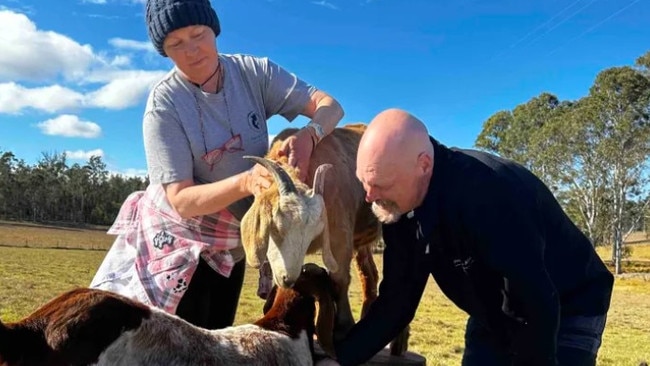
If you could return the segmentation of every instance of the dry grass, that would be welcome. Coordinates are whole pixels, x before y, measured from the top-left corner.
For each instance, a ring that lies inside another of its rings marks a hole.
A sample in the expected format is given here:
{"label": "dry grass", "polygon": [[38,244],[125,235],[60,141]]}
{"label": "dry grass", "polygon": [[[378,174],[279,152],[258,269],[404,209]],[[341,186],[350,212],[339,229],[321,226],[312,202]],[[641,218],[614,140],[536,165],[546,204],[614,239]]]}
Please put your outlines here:
{"label": "dry grass", "polygon": [[[4,321],[14,321],[26,315],[54,296],[74,287],[87,285],[104,256],[105,251],[43,249],[21,247],[25,242],[38,244],[37,238],[46,238],[61,232],[57,231],[45,234],[40,230],[57,230],[32,226],[22,234],[28,237],[18,237],[15,247],[0,247],[0,274],[4,280],[0,284],[0,317]],[[641,360],[650,360],[650,280],[642,278],[617,278],[603,344],[600,352],[598,365],[609,366],[638,365]],[[441,292],[434,281],[430,279],[412,327],[409,349],[425,356],[429,366],[459,365],[463,349],[463,332],[466,315],[455,307]],[[248,267],[236,320],[237,324],[247,323],[260,316],[263,302],[256,297],[257,271]],[[79,230],[73,235],[59,238],[61,245],[84,247],[89,243],[96,246],[106,245],[100,232],[89,230]],[[358,317],[361,303],[358,281],[353,275],[351,298],[354,314]],[[650,245],[635,246],[634,258],[650,259]],[[7,245],[7,231],[14,231],[11,235],[17,235],[13,228],[0,224],[0,243]],[[318,257],[309,257],[309,261],[321,263]],[[106,236],[109,246],[113,238]],[[377,264],[382,265],[379,256]],[[49,243],[57,241],[43,241]]]}
{"label": "dry grass", "polygon": [[[650,240],[648,240],[645,232],[636,232],[629,235],[626,241],[627,244],[625,248],[629,251],[629,256],[622,261],[622,265],[623,273],[629,274],[632,273],[643,273],[650,277]],[[599,246],[597,251],[604,260],[611,272],[614,272],[614,267],[612,259],[612,250],[611,246]]]}
{"label": "dry grass", "polygon": [[113,242],[114,237],[106,234],[107,228],[82,228],[66,227],[50,225],[43,225],[20,222],[0,221],[0,246],[15,246],[39,248],[76,249],[99,250],[107,250]]}

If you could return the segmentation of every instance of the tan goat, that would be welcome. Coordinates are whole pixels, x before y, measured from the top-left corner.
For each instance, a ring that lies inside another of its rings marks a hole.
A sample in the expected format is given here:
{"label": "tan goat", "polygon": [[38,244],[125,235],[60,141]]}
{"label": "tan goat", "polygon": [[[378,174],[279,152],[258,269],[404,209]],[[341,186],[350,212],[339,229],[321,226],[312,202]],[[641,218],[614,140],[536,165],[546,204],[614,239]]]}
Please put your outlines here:
{"label": "tan goat", "polygon": [[[312,153],[306,184],[299,180],[296,169],[289,166],[286,157],[279,156],[278,152],[283,140],[295,133],[298,129],[286,129],[276,137],[266,158],[246,157],[266,167],[274,175],[275,185],[255,197],[254,203],[242,220],[241,227],[243,243],[249,265],[258,268],[268,258],[272,270],[274,282],[279,286],[290,287],[295,281],[308,253],[314,253],[321,249],[324,263],[329,270],[337,290],[337,316],[340,334],[345,334],[354,323],[348,296],[351,262],[354,257],[362,288],[363,303],[361,316],[365,315],[368,307],[377,297],[378,273],[372,254],[372,245],[380,239],[381,226],[365,199],[365,191],[355,176],[357,147],[366,127],[361,123],[337,128],[320,142]],[[392,354],[401,354],[407,349],[408,329],[392,343]]]}

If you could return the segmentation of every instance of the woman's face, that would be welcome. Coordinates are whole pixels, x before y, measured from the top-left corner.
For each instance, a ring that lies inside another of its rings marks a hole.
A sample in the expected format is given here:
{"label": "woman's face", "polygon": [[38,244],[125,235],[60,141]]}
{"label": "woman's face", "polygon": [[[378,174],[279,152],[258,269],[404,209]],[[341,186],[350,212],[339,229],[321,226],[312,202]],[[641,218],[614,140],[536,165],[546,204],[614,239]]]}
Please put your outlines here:
{"label": "woman's face", "polygon": [[163,46],[165,52],[172,60],[180,71],[191,81],[195,83],[202,83],[211,76],[215,69],[218,56],[215,39],[215,35],[211,28],[201,25],[193,25],[178,29],[168,34],[164,41]]}

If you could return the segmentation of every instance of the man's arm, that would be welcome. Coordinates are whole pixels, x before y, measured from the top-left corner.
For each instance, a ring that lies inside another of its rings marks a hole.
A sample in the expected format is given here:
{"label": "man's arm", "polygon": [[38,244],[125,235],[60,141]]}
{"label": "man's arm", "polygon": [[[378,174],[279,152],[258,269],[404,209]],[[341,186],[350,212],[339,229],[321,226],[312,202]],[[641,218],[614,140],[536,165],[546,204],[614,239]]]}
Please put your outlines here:
{"label": "man's arm", "polygon": [[[379,295],[370,307],[365,317],[352,327],[350,331],[343,340],[336,345],[337,360],[342,366],[357,365],[370,359],[394,338],[398,335],[400,331],[410,323],[414,316],[418,306],[427,281],[429,272],[425,262],[424,253],[418,253],[415,243],[394,242],[385,236],[386,246],[383,256],[383,278],[379,287]],[[407,235],[402,238],[413,237],[413,234]]]}

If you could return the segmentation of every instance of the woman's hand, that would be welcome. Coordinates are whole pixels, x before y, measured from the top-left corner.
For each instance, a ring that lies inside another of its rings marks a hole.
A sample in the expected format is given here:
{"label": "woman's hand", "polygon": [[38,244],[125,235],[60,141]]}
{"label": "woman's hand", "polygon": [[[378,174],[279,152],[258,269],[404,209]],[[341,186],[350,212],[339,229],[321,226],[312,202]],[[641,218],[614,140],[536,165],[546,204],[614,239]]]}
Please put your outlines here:
{"label": "woman's hand", "polygon": [[244,173],[245,175],[245,189],[247,192],[256,196],[265,190],[268,189],[273,181],[273,178],[270,173],[266,168],[259,164],[255,164],[251,169]]}
{"label": "woman's hand", "polygon": [[315,143],[309,128],[303,128],[285,140],[282,145],[279,152],[280,156],[287,156],[289,165],[298,168],[299,174],[299,178],[302,182],[306,181],[311,156]]}

